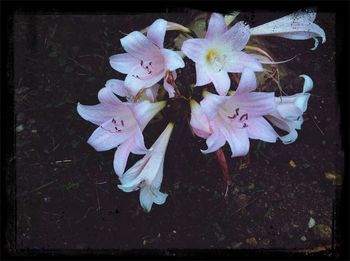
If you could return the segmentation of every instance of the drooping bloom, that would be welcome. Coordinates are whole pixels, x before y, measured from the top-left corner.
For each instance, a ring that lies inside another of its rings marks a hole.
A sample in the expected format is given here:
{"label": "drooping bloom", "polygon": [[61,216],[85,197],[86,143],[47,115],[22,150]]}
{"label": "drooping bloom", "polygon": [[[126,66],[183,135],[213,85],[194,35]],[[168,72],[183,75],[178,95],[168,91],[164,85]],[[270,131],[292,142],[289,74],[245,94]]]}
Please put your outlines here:
{"label": "drooping bloom", "polygon": [[277,36],[289,39],[298,40],[303,40],[312,38],[315,40],[315,44],[312,50],[316,49],[318,45],[318,40],[316,37],[322,37],[322,43],[326,42],[326,38],[324,30],[320,27],[317,24],[313,23],[316,17],[316,12],[312,10],[308,10],[304,11],[300,10],[296,12],[275,20],[253,28],[251,28],[250,32],[252,36],[259,35],[268,35]]}
{"label": "drooping bloom", "polygon": [[134,31],[124,37],[120,40],[123,47],[127,53],[114,55],[110,57],[110,63],[113,69],[127,75],[125,79],[125,85],[134,96],[143,88],[149,88],[166,76],[167,71],[175,71],[176,69],[184,67],[184,62],[179,54],[175,51],[163,48],[164,37],[166,32],[167,22],[162,19],[158,19],[149,27],[146,38],[141,32]]}
{"label": "drooping bloom", "polygon": [[173,123],[169,123],[165,129],[152,146],[152,147],[142,159],[137,162],[120,177],[121,185],[117,186],[125,192],[131,192],[140,189],[140,202],[143,209],[149,213],[154,202],[159,205],[164,204],[168,194],[160,192],[160,188],[163,177],[163,167],[165,154],[169,139],[173,129]]}
{"label": "drooping bloom", "polygon": [[[250,37],[250,31],[249,26],[240,21],[228,30],[224,18],[221,14],[213,13],[210,19],[207,32],[204,39],[191,39],[187,40],[183,43],[182,50],[186,56],[195,62],[196,72],[196,86],[200,86],[205,85],[211,82],[213,83],[217,92],[221,95],[226,95],[231,85],[231,83],[228,72],[240,73],[247,67],[254,71],[263,71],[262,65],[252,56],[242,51],[242,50],[246,45]],[[251,76],[255,78],[255,74]]]}
{"label": "drooping bloom", "polygon": [[241,80],[237,89],[232,96],[223,96],[207,93],[204,99],[199,104],[193,100],[191,102],[191,119],[190,123],[196,135],[205,139],[208,147],[207,150],[202,150],[203,153],[208,153],[216,151],[224,145],[227,141],[231,149],[232,157],[246,155],[249,150],[249,138],[254,139],[259,139],[268,142],[275,142],[278,136],[272,127],[263,116],[268,114],[274,111],[276,106],[274,92],[253,92],[256,88],[256,79],[251,75],[255,73],[249,69],[245,69],[242,74]]}
{"label": "drooping bloom", "polygon": [[291,96],[283,96],[275,98],[276,105],[276,109],[267,116],[266,116],[269,121],[274,125],[279,128],[289,133],[283,136],[278,136],[284,144],[288,144],[293,142],[297,139],[298,135],[296,129],[300,130],[303,122],[303,113],[307,110],[308,102],[310,95],[308,92],[313,88],[313,81],[309,76],[305,75],[300,75],[300,77],[303,77],[305,81],[304,80],[303,92],[295,94]]}
{"label": "drooping bloom", "polygon": [[148,151],[145,146],[142,132],[150,120],[165,106],[165,102],[152,103],[148,101],[144,101],[136,103],[124,102],[120,101],[115,94],[121,95],[120,85],[111,84],[111,82],[107,82],[106,86],[99,91],[98,96],[100,103],[96,105],[83,105],[78,102],[77,110],[81,117],[99,126],[88,139],[88,143],[98,151],[106,151],[118,147],[115,154],[114,161],[114,167],[115,171],[119,176],[124,172],[127,160],[130,153],[139,154],[144,154]]}

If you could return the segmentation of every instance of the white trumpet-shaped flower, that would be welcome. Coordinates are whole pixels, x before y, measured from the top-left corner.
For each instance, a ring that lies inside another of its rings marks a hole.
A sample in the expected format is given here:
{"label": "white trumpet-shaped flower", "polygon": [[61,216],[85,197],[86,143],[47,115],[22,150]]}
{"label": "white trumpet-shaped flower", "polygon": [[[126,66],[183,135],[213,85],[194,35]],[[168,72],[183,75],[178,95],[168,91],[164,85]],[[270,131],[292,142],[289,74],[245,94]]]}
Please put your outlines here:
{"label": "white trumpet-shaped flower", "polygon": [[315,44],[312,50],[316,49],[318,45],[319,41],[316,37],[322,37],[322,43],[326,42],[326,38],[324,30],[319,26],[317,24],[313,23],[316,17],[316,12],[312,10],[308,10],[304,11],[300,10],[296,12],[270,22],[261,25],[250,29],[251,36],[260,35],[268,35],[277,36],[289,39],[298,40],[303,40],[312,38],[315,40]]}
{"label": "white trumpet-shaped flower", "polygon": [[125,192],[131,192],[140,189],[140,203],[143,209],[149,213],[154,202],[159,205],[164,204],[168,194],[160,192],[160,188],[163,177],[163,167],[165,154],[169,139],[173,129],[173,123],[169,123],[165,129],[152,146],[152,147],[142,159],[137,162],[119,178],[121,183],[118,187]]}
{"label": "white trumpet-shaped flower", "polygon": [[284,144],[288,144],[293,142],[297,139],[298,135],[296,129],[300,130],[303,122],[303,113],[307,110],[308,102],[310,95],[308,92],[313,88],[313,81],[309,76],[305,75],[300,75],[304,80],[303,92],[295,94],[291,96],[287,96],[275,97],[276,109],[266,117],[272,124],[281,129],[288,132],[288,134],[283,136],[278,136]]}

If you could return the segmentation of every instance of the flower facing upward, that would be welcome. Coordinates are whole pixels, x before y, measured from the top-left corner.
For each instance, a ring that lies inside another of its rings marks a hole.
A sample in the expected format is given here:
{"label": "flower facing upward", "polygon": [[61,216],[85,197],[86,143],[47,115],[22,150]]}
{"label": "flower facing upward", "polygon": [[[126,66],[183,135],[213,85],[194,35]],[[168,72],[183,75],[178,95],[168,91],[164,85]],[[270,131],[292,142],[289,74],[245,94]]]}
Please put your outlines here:
{"label": "flower facing upward", "polygon": [[262,71],[263,69],[261,64],[252,56],[242,51],[242,50],[246,45],[250,36],[249,26],[241,22],[236,23],[233,27],[228,30],[223,16],[214,12],[210,19],[207,32],[204,39],[191,39],[187,40],[183,43],[182,50],[186,56],[195,62],[196,72],[196,86],[201,86],[213,82],[216,90],[220,95],[226,95],[231,85],[231,82],[227,72],[240,73],[247,67],[254,71]]}
{"label": "flower facing upward", "polygon": [[130,153],[139,154],[144,154],[148,151],[145,146],[142,132],[150,120],[165,106],[165,102],[152,103],[148,101],[144,101],[136,103],[124,102],[120,101],[115,94],[121,94],[118,85],[113,84],[109,81],[106,86],[99,91],[98,96],[100,103],[96,105],[82,105],[78,102],[77,110],[81,117],[99,126],[88,139],[88,143],[98,151],[105,151],[117,147],[114,159],[114,168],[116,173],[120,176],[124,172],[127,160]]}
{"label": "flower facing upward", "polygon": [[296,129],[300,130],[303,122],[303,113],[307,110],[308,102],[310,95],[308,92],[313,88],[313,81],[309,76],[305,75],[300,75],[304,80],[303,92],[288,96],[275,97],[276,109],[267,116],[267,118],[272,124],[281,129],[288,132],[288,134],[283,136],[279,137],[284,144],[288,144],[293,142],[297,139],[298,135]]}
{"label": "flower facing upward", "polygon": [[256,92],[252,92],[256,87],[256,79],[252,77],[253,71],[246,69],[243,72],[239,85],[235,93],[231,96],[221,96],[209,93],[205,93],[205,97],[199,104],[193,100],[191,102],[191,119],[190,123],[196,135],[205,139],[208,147],[203,153],[210,153],[215,151],[222,147],[227,142],[229,143],[233,157],[246,155],[249,150],[249,138],[262,140],[268,142],[275,142],[278,136],[272,127],[263,117],[275,110],[276,105],[273,92],[268,93]]}
{"label": "flower facing upward", "polygon": [[169,139],[173,129],[173,123],[169,123],[166,128],[152,146],[152,147],[142,159],[137,162],[120,177],[121,185],[117,185],[120,189],[126,192],[131,192],[140,189],[140,202],[143,209],[148,212],[150,211],[153,203],[160,205],[165,203],[167,194],[160,192],[160,188],[163,177],[163,169],[165,153]]}
{"label": "flower facing upward", "polygon": [[141,32],[135,31],[129,34],[120,40],[123,47],[127,53],[114,55],[110,57],[110,63],[113,69],[127,75],[125,79],[125,85],[130,91],[135,96],[142,88],[149,88],[166,76],[167,71],[175,71],[176,69],[184,67],[184,62],[181,57],[177,52],[163,48],[164,37],[166,30],[167,22],[162,19],[158,19],[149,27],[146,38]]}

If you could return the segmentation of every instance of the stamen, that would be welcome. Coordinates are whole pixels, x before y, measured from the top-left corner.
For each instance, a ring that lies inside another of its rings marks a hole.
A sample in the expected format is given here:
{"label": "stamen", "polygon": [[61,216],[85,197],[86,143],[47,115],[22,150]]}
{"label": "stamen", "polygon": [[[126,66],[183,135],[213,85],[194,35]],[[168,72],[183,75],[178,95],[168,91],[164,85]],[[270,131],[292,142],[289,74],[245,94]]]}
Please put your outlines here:
{"label": "stamen", "polygon": [[240,121],[247,120],[248,120],[248,114],[247,113],[243,114],[240,118]]}
{"label": "stamen", "polygon": [[228,118],[233,119],[237,118],[235,117],[239,115],[239,108],[236,108],[235,113],[233,116],[228,116]]}

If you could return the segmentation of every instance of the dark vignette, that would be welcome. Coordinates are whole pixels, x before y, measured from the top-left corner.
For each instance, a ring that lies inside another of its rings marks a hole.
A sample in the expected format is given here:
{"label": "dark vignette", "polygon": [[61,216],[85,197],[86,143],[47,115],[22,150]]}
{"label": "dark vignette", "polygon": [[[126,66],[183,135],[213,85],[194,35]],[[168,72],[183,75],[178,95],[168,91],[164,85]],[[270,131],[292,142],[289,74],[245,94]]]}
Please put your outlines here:
{"label": "dark vignette", "polygon": [[[2,172],[1,179],[1,205],[2,209],[1,222],[1,255],[6,258],[41,257],[61,257],[73,255],[77,259],[89,259],[93,257],[111,257],[109,253],[92,250],[83,252],[75,251],[67,251],[63,253],[58,249],[49,253],[38,251],[29,251],[20,253],[14,248],[15,244],[16,211],[15,188],[16,181],[14,177],[15,169],[15,152],[14,117],[13,112],[14,108],[13,97],[14,93],[13,72],[13,45],[12,38],[13,30],[12,25],[14,12],[29,13],[88,13],[103,12],[104,6],[111,6],[110,1],[105,5],[100,2],[79,4],[78,2],[66,4],[62,2],[49,3],[39,2],[1,2],[1,21],[2,39],[1,43],[2,59],[1,70],[5,83],[1,89],[1,127],[2,146],[1,151]],[[348,66],[349,58],[348,48],[349,44],[347,36],[349,29],[349,22],[347,16],[349,4],[345,2],[327,2],[323,1],[319,2],[314,1],[313,5],[318,7],[318,12],[326,11],[332,11],[336,12],[337,53],[336,57],[337,75],[337,89],[341,112],[341,122],[342,142],[345,153],[345,159],[349,158],[348,144],[349,120]],[[141,250],[139,251],[120,251],[112,254],[116,256],[134,258],[138,256],[152,257],[157,259],[161,256],[171,256],[175,254],[180,257],[187,258],[212,258],[217,256],[226,259],[237,255],[243,259],[254,257],[262,257],[273,259],[282,257],[287,258],[306,257],[303,255],[269,251],[238,251],[234,252],[226,250],[191,250],[181,251],[171,250],[165,251]],[[348,258],[348,235],[349,205],[348,176],[345,175],[343,188],[337,192],[337,199],[335,213],[334,227],[337,241],[342,244],[338,249],[334,249],[333,258]],[[193,2],[154,2],[146,6],[139,2],[133,2],[128,4],[125,2],[114,5],[115,12],[106,11],[110,13],[118,13],[133,10],[133,12],[145,12],[156,11],[160,12],[180,10],[184,7],[201,9],[205,11],[219,11],[223,9],[227,9],[229,4],[233,6],[233,2],[223,1],[211,6],[211,2],[202,2],[200,8]],[[262,3],[250,1],[238,4],[243,10],[252,8],[274,10],[295,10],[296,3],[288,2],[288,6],[279,6],[276,2]],[[307,7],[311,3],[298,2],[298,7]],[[345,161],[345,173],[348,174],[348,165]],[[314,258],[324,258],[324,256],[310,256]]]}

